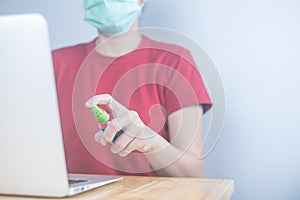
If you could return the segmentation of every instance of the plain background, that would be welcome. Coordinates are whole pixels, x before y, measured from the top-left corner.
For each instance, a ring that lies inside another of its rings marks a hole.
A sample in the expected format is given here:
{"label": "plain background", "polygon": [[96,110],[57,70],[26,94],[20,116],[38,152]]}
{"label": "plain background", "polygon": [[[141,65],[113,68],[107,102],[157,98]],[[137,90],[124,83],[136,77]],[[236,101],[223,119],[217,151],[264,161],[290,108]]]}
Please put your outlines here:
{"label": "plain background", "polygon": [[[150,0],[141,19],[141,27],[161,27],[173,29],[187,35],[203,47],[216,65],[223,79],[226,94],[227,106],[227,111],[224,129],[219,141],[214,150],[206,159],[206,178],[229,178],[235,180],[235,190],[233,198],[246,200],[259,199],[300,199],[300,133],[299,129],[300,121],[300,36],[300,1],[296,0],[230,0],[226,1],[218,0],[185,0]],[[0,0],[0,14],[10,14],[36,12],[43,14],[49,22],[52,48],[56,48],[88,41],[96,37],[96,31],[83,21],[82,0],[45,0],[41,1],[31,0]]]}

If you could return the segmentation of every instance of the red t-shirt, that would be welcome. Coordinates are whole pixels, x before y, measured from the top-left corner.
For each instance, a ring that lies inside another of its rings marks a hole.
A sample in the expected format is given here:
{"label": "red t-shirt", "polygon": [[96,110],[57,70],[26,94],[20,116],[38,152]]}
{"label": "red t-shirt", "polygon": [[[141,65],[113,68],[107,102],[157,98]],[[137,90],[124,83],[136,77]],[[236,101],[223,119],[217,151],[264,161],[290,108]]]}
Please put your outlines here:
{"label": "red t-shirt", "polygon": [[156,41],[143,37],[142,42],[137,49],[117,58],[113,58],[102,55],[95,50],[95,40],[88,43],[60,49],[53,51],[53,58],[62,128],[67,165],[69,173],[117,174],[155,175],[146,159],[142,153],[135,152],[124,158],[115,155],[110,152],[110,145],[103,146],[94,141],[94,135],[99,129],[98,125],[90,112],[83,104],[94,95],[107,93],[112,95],[115,99],[128,108],[137,112],[144,123],[169,141],[167,118],[172,112],[191,105],[202,104],[205,113],[211,106],[211,102],[203,83],[201,77],[189,51],[181,47]]}

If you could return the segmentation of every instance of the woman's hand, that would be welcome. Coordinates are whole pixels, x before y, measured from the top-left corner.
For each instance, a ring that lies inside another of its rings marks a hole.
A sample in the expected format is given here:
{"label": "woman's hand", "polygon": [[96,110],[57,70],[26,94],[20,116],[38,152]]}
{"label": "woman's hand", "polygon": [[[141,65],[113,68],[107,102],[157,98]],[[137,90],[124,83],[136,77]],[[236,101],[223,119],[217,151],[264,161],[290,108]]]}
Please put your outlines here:
{"label": "woman's hand", "polygon": [[[104,132],[100,131],[95,134],[96,141],[104,145],[110,143],[112,152],[123,157],[136,150],[144,153],[153,170],[155,170],[159,175],[166,176],[202,177],[203,177],[204,163],[203,159],[199,158],[200,149],[202,142],[202,117],[203,111],[202,106],[191,106],[177,111],[168,116],[169,133],[172,143],[170,143],[143,123],[138,114],[134,111],[129,110],[107,94],[103,94],[94,96],[86,102],[86,107],[90,108],[96,105],[106,105],[114,117],[107,126]],[[113,142],[115,135],[120,130],[125,131]]]}
{"label": "woman's hand", "polygon": [[[123,157],[128,155],[133,151],[137,150],[143,153],[150,153],[159,150],[162,144],[167,142],[158,134],[144,124],[140,118],[137,112],[129,110],[118,102],[111,96],[107,94],[101,94],[93,97],[86,102],[86,107],[91,108],[96,105],[106,105],[111,112],[114,118],[110,122],[107,126],[104,132],[100,130],[100,131],[95,134],[95,140],[103,145],[110,143],[111,145],[111,151],[116,154],[118,154]],[[116,134],[116,133],[121,130],[125,132],[119,136],[116,141],[112,142]]]}

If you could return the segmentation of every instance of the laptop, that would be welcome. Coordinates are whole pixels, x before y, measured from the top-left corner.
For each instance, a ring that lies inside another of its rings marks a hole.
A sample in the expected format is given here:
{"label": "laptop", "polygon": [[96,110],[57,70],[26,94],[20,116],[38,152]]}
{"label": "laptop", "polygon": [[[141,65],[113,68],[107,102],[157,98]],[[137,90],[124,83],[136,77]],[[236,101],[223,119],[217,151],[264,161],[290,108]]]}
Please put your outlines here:
{"label": "laptop", "polygon": [[73,195],[107,184],[120,180],[122,177],[117,176],[85,175],[67,174],[57,98],[48,31],[46,20],[40,14],[23,14],[21,15],[0,16],[0,179],[0,194],[54,197],[61,197]]}

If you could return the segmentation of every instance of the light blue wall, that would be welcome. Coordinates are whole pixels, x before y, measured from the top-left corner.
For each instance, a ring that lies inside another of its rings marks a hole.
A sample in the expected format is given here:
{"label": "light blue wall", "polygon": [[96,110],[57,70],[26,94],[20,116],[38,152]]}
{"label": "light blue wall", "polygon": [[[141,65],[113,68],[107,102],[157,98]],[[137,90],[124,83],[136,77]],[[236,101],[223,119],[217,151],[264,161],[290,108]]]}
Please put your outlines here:
{"label": "light blue wall", "polygon": [[[277,0],[230,0],[226,1],[216,0],[191,0],[187,1],[177,0],[149,0],[148,4],[141,22],[141,26],[155,26],[171,28],[188,35],[204,47],[218,68],[223,78],[227,99],[227,114],[223,133],[216,147],[206,160],[206,178],[230,178],[235,180],[236,187],[233,199],[239,200],[268,199],[300,199],[300,88],[300,1],[294,0],[281,1]],[[54,48],[89,40],[96,35],[96,31],[82,21],[82,0],[45,0],[41,1],[31,0],[0,0],[0,14],[11,13],[38,12],[43,14],[49,22],[52,46]]]}

